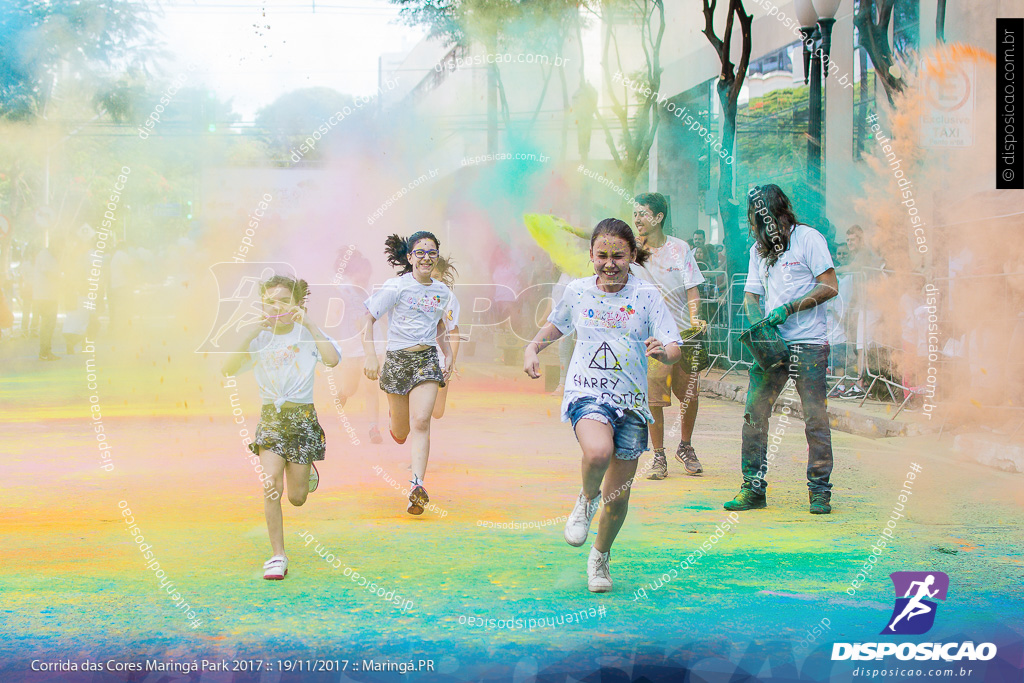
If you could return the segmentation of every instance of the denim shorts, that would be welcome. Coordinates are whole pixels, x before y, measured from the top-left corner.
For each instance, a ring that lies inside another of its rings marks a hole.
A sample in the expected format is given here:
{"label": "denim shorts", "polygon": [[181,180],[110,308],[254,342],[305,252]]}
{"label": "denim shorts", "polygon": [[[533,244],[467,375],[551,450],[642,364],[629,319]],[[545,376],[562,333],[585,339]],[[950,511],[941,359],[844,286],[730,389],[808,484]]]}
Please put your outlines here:
{"label": "denim shorts", "polygon": [[624,410],[602,403],[591,397],[583,397],[575,400],[568,406],[567,413],[574,430],[578,421],[586,417],[612,426],[616,458],[622,460],[636,460],[647,449],[648,439],[648,424],[642,415],[630,410]]}

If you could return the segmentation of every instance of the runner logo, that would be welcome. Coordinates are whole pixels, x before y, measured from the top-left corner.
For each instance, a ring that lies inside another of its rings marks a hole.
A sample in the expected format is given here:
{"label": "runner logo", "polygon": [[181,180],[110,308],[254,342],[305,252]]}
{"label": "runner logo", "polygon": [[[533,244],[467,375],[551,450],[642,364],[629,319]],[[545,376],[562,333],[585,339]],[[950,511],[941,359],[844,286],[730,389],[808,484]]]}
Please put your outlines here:
{"label": "runner logo", "polygon": [[[945,601],[949,585],[949,576],[942,572],[895,572],[890,575],[896,593],[895,606],[881,635],[919,635],[928,632],[933,626],[938,605],[935,600]],[[997,655],[997,646],[989,641],[977,644],[970,640],[962,642],[900,642],[834,643],[831,656],[832,661],[853,660],[883,660],[891,655],[902,661],[916,660],[921,661],[989,661]]]}
{"label": "runner logo", "polygon": [[895,572],[890,575],[897,596],[892,614],[881,634],[917,635],[924,634],[932,628],[936,616],[937,604],[934,599],[945,601],[949,584],[949,577],[944,572]]}

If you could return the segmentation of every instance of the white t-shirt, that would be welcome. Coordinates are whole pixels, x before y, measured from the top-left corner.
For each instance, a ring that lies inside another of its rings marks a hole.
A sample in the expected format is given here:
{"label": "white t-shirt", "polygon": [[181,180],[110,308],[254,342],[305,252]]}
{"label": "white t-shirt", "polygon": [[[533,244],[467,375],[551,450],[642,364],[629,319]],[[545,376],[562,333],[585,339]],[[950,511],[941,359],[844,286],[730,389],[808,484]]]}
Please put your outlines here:
{"label": "white t-shirt", "polygon": [[411,273],[389,279],[363,303],[376,320],[389,312],[387,350],[399,350],[418,345],[436,346],[437,323],[444,318],[446,329],[450,330],[458,324],[459,305],[454,295],[448,287],[439,281],[432,279],[429,285],[420,284]]}
{"label": "white t-shirt", "polygon": [[666,236],[666,243],[652,251],[652,255],[643,266],[631,264],[631,272],[641,278],[657,285],[660,290],[679,329],[690,328],[690,315],[686,290],[704,283],[705,279],[698,266],[691,247],[684,240],[671,236]]}
{"label": "white t-shirt", "polygon": [[548,318],[565,336],[575,330],[577,339],[568,370],[562,405],[562,422],[569,421],[568,408],[571,402],[581,397],[590,397],[618,409],[635,411],[649,422],[654,422],[648,406],[646,339],[653,336],[664,345],[674,342],[681,343],[678,329],[658,289],[631,274],[620,292],[606,293],[597,288],[597,275],[572,281]]}
{"label": "white t-shirt", "polygon": [[[780,255],[774,266],[769,270],[764,259],[758,255],[756,244],[751,247],[745,291],[765,297],[764,309],[766,314],[778,307],[804,296],[814,289],[817,283],[815,278],[834,266],[825,238],[817,231],[803,224],[797,224],[791,233],[789,248]],[[777,330],[786,342],[824,345],[827,341],[826,308],[820,305],[791,315]]]}
{"label": "white t-shirt", "polygon": [[[300,404],[312,404],[316,363],[323,362],[313,336],[304,326],[293,324],[292,330],[284,334],[276,334],[269,330],[263,330],[250,343],[248,350],[263,404],[273,403],[278,412],[285,401]],[[328,341],[341,353],[336,342],[328,337]]]}

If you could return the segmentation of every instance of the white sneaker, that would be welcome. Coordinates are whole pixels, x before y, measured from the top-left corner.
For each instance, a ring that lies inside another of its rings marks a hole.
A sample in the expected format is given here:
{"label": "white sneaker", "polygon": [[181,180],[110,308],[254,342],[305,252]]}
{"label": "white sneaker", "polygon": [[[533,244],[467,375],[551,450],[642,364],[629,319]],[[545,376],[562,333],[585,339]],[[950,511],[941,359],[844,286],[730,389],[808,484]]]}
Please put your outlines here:
{"label": "white sneaker", "polygon": [[590,553],[587,566],[588,582],[588,587],[591,592],[601,593],[610,591],[612,587],[609,564],[610,556],[610,552],[602,553],[592,547]]}
{"label": "white sneaker", "polygon": [[284,579],[288,572],[287,567],[288,561],[286,556],[276,555],[269,559],[264,565],[264,579],[269,580],[280,580]]}
{"label": "white sneaker", "polygon": [[566,522],[564,533],[564,537],[567,543],[575,547],[582,546],[587,539],[591,522],[601,503],[601,498],[600,494],[592,500],[588,501],[581,489],[575,505]]}

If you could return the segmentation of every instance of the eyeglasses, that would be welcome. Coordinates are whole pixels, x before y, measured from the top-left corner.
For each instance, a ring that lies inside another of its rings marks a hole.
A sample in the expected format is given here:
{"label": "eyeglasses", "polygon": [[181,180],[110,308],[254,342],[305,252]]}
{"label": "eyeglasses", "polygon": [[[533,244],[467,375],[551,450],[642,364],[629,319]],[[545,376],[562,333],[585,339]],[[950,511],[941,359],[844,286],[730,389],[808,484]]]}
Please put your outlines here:
{"label": "eyeglasses", "polygon": [[436,250],[429,250],[429,251],[418,249],[411,252],[413,256],[419,259],[428,258],[435,259],[439,256],[439,252]]}
{"label": "eyeglasses", "polygon": [[643,211],[634,211],[634,217],[638,218],[642,217],[653,218],[653,213],[648,210]]}

